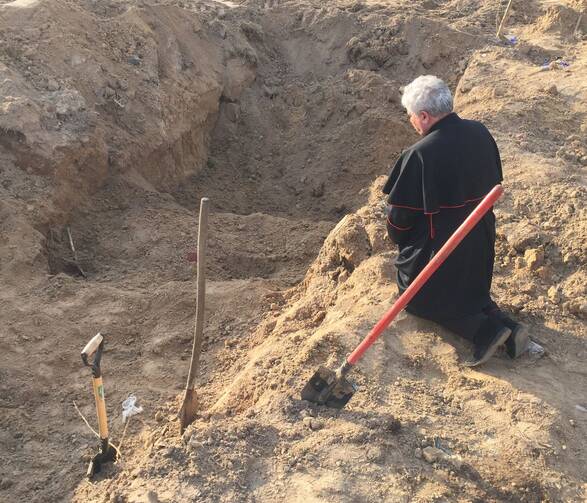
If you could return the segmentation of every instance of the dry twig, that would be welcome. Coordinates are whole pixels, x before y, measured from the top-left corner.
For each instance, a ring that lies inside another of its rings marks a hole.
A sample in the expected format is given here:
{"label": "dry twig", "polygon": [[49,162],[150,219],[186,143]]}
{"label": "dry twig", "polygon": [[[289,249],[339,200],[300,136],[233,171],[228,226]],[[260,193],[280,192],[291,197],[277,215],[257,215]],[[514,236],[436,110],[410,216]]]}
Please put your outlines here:
{"label": "dry twig", "polygon": [[86,274],[85,273],[79,264],[79,262],[76,250],[73,241],[71,232],[69,226],[66,228],[69,240],[70,247],[73,253],[73,254],[75,265],[79,271],[81,275],[85,278],[87,278]]}
{"label": "dry twig", "polygon": [[94,430],[91,426],[78,407],[75,401],[73,401],[73,405],[78,413],[89,429],[93,432],[96,437],[100,438],[100,437],[99,433]]}
{"label": "dry twig", "polygon": [[509,0],[507,5],[503,16],[496,33],[497,38],[499,39],[503,38],[501,33],[504,27],[506,22],[509,15],[509,13],[513,0]]}

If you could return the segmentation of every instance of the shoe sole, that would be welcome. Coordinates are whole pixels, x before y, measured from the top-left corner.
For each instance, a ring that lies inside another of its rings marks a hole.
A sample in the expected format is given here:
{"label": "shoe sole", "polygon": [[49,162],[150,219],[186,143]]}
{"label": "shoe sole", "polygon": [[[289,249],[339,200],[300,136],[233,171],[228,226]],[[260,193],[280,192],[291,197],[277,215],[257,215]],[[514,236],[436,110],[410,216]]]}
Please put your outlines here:
{"label": "shoe sole", "polygon": [[504,344],[506,340],[510,337],[512,333],[509,328],[503,328],[500,332],[498,337],[495,340],[489,347],[481,359],[472,361],[473,360],[465,361],[463,364],[464,366],[471,367],[479,366],[489,360],[495,353],[498,347]]}
{"label": "shoe sole", "polygon": [[510,337],[513,337],[514,342],[515,352],[512,356],[508,351],[508,356],[512,359],[516,359],[526,352],[528,350],[529,340],[528,331],[526,326],[522,324],[519,324],[512,333]]}

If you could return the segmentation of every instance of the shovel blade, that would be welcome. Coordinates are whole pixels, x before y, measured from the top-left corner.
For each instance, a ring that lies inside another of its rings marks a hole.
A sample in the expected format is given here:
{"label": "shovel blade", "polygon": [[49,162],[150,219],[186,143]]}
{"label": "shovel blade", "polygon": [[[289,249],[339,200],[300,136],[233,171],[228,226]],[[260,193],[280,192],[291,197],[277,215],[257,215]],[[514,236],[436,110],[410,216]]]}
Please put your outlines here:
{"label": "shovel blade", "polygon": [[195,420],[197,414],[198,406],[198,401],[196,392],[194,388],[185,390],[185,394],[183,402],[179,413],[180,425],[181,435],[189,425]]}
{"label": "shovel blade", "polygon": [[345,378],[338,378],[336,372],[325,367],[321,366],[304,387],[301,393],[301,398],[311,402],[337,409],[342,409],[348,402],[356,391],[356,386]]}
{"label": "shovel blade", "polygon": [[118,455],[116,449],[110,444],[106,441],[106,446],[101,448],[100,452],[93,457],[89,464],[86,475],[90,480],[97,474],[101,472],[103,464],[117,461]]}

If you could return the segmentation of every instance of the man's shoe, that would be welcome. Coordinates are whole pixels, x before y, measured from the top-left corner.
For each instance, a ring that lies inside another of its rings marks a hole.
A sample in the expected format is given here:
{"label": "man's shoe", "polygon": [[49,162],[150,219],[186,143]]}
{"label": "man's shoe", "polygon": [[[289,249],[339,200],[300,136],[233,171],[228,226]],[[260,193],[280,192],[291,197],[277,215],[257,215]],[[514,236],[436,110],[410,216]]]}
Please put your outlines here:
{"label": "man's shoe", "polygon": [[474,348],[473,357],[462,364],[466,366],[471,367],[480,365],[489,360],[500,346],[505,343],[512,333],[509,328],[504,327],[497,332],[488,342],[481,346],[477,346]]}
{"label": "man's shoe", "polygon": [[527,327],[518,322],[512,331],[511,335],[506,342],[506,352],[511,359],[515,359],[519,357],[528,350],[529,343],[529,339]]}

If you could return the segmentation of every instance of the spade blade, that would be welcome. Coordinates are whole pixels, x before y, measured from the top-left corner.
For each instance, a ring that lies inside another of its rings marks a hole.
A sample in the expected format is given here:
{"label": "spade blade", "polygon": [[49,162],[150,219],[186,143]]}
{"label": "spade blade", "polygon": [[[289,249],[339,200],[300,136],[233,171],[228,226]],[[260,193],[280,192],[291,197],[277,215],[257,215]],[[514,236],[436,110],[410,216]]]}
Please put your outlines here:
{"label": "spade blade", "polygon": [[344,378],[338,378],[336,372],[325,367],[321,366],[304,387],[301,393],[301,398],[308,401],[333,408],[342,409],[349,401],[357,389],[353,383]]}
{"label": "spade blade", "polygon": [[199,403],[198,402],[198,398],[195,390],[193,389],[186,389],[185,392],[184,397],[179,414],[180,424],[180,431],[182,435],[185,430],[195,419],[197,415]]}
{"label": "spade blade", "polygon": [[102,465],[109,462],[113,462],[117,461],[118,457],[118,452],[107,440],[103,440],[103,443],[105,443],[100,450],[100,452],[93,457],[89,464],[86,475],[91,480],[96,474],[100,473],[102,469]]}

